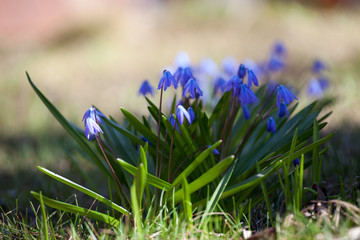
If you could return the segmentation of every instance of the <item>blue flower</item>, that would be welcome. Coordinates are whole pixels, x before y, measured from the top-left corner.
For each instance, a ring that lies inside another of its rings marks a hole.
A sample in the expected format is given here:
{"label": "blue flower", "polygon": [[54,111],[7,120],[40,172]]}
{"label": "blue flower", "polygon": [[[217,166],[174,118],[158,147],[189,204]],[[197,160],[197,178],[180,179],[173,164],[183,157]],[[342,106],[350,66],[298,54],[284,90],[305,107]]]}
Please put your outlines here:
{"label": "blue flower", "polygon": [[258,80],[256,76],[252,70],[248,69],[247,71],[248,85],[250,89],[252,85],[253,82],[255,86],[256,86],[260,85],[258,84]]}
{"label": "blue flower", "polygon": [[200,69],[199,69],[201,73],[204,73],[208,75],[209,76],[213,76],[217,74],[218,72],[218,68],[214,61],[212,59],[208,58],[204,59],[203,59],[200,64]]}
{"label": "blue flower", "polygon": [[154,90],[150,83],[146,80],[145,80],[140,87],[138,94],[140,94],[144,96],[145,96],[149,93],[152,97],[153,96],[153,92]]}
{"label": "blue flower", "polygon": [[279,42],[276,42],[273,47],[272,54],[274,56],[281,57],[285,57],[286,55],[286,49],[283,43]]}
{"label": "blue flower", "polygon": [[318,80],[322,89],[323,90],[327,89],[329,86],[329,81],[328,79],[324,77],[320,77]]}
{"label": "blue flower", "polygon": [[222,65],[222,71],[229,76],[233,76],[236,72],[236,71],[238,64],[236,60],[234,58],[230,57],[225,57],[227,58],[224,58],[221,65]]}
{"label": "blue flower", "polygon": [[315,60],[312,66],[312,71],[317,74],[321,73],[324,69],[325,70],[329,68],[325,65],[325,63],[320,60]]}
{"label": "blue flower", "polygon": [[98,123],[102,124],[102,121],[100,117],[106,117],[94,107],[90,107],[85,113],[83,117],[82,121],[84,121],[85,131],[85,136],[86,136],[88,140],[94,140],[96,135],[99,133],[104,133],[98,124]]}
{"label": "blue flower", "polygon": [[185,85],[183,91],[183,97],[186,97],[187,93],[189,92],[191,98],[193,99],[197,97],[197,94],[201,96],[203,96],[203,94],[199,86],[194,78],[191,78]]}
{"label": "blue flower", "polygon": [[158,87],[157,89],[159,90],[163,88],[164,88],[164,91],[173,84],[174,88],[176,89],[178,85],[175,79],[169,71],[165,70],[164,69],[163,75],[160,80],[159,83]]}
{"label": "blue flower", "polygon": [[298,158],[294,159],[296,160],[292,160],[294,161],[292,162],[294,166],[295,167],[300,165],[300,162]]}
{"label": "blue flower", "polygon": [[240,79],[244,79],[244,78],[246,75],[246,70],[247,70],[244,64],[240,64],[240,66],[239,66],[237,75],[238,75]]}
{"label": "blue flower", "polygon": [[221,92],[221,94],[224,90],[226,83],[226,82],[222,77],[218,77],[215,81],[214,86],[214,94],[219,93],[217,92]]}
{"label": "blue flower", "polygon": [[181,67],[188,67],[190,64],[190,58],[187,52],[183,51],[179,51],[181,52],[178,52],[175,58],[174,64],[176,65],[174,66]]}
{"label": "blue flower", "polygon": [[256,96],[246,84],[242,83],[240,85],[239,101],[241,102],[242,106],[246,106],[245,105],[254,103],[258,100]]}
{"label": "blue flower", "polygon": [[249,120],[251,116],[250,112],[247,106],[246,105],[242,107],[244,116],[246,120]]}
{"label": "blue flower", "polygon": [[190,114],[190,120],[192,120],[188,123],[192,124],[192,123],[195,119],[195,114],[192,108],[190,106],[188,109],[189,116]]}
{"label": "blue flower", "polygon": [[266,128],[268,132],[272,132],[275,133],[276,131],[276,124],[274,119],[275,118],[269,117]]}
{"label": "blue flower", "polygon": [[278,115],[281,119],[281,117],[285,116],[286,113],[287,118],[289,117],[289,113],[286,105],[284,102],[281,102],[280,105],[278,112]]}
{"label": "blue flower", "polygon": [[280,104],[283,100],[287,106],[289,104],[295,99],[298,100],[294,94],[290,92],[287,88],[282,85],[279,85],[277,88],[277,105],[278,109],[280,108]]}
{"label": "blue flower", "polygon": [[321,84],[318,80],[314,78],[309,81],[309,82],[307,90],[308,95],[313,96],[318,98],[322,98],[323,94],[323,90]]}
{"label": "blue flower", "polygon": [[180,83],[183,88],[187,82],[190,79],[195,77],[193,75],[190,68],[188,67],[185,68],[179,67],[175,73],[174,72],[174,77],[178,84]]}
{"label": "blue flower", "polygon": [[285,68],[285,64],[284,61],[275,56],[271,56],[273,57],[270,57],[270,59],[268,63],[268,70],[273,71],[279,71],[284,69]]}
{"label": "blue flower", "polygon": [[176,113],[176,117],[178,120],[180,124],[181,125],[182,125],[184,121],[184,117],[186,117],[190,125],[192,123],[190,115],[182,105],[178,105]]}

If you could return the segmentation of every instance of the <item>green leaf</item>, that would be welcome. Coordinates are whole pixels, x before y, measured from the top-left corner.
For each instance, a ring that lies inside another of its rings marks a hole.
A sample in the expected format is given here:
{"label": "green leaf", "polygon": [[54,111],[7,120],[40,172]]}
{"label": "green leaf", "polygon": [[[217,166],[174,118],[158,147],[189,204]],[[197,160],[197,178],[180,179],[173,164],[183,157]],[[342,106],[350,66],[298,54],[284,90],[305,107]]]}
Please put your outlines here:
{"label": "green leaf", "polygon": [[[196,191],[207,184],[211,182],[215,179],[227,169],[233,161],[234,160],[234,156],[229,156],[221,161],[213,167],[205,172],[205,173],[195,180],[189,184],[188,188],[190,193],[190,194]],[[181,189],[176,192],[175,193],[175,202],[179,202],[181,200],[182,194],[182,189]]]}
{"label": "green leaf", "polygon": [[[125,117],[129,122],[130,124],[134,126],[137,131],[139,132],[146,138],[154,145],[156,145],[157,141],[157,137],[151,130],[141,123],[138,119],[125,109],[124,108],[120,108]],[[164,142],[160,140],[162,146],[163,143]]]}
{"label": "green leaf", "polygon": [[[171,185],[167,182],[148,173],[146,174],[147,182],[147,183],[162,190],[168,191]],[[123,168],[131,174],[135,176],[137,171],[138,171],[138,168],[128,163],[123,160],[118,158],[118,161]]]}
{"label": "green leaf", "polygon": [[234,162],[233,162],[231,166],[227,171],[223,178],[221,180],[219,184],[216,188],[211,198],[207,203],[205,211],[203,215],[204,216],[201,220],[199,229],[203,225],[207,218],[206,216],[210,213],[213,212],[225,189],[232,175],[236,165],[236,161]]}
{"label": "green leaf", "polygon": [[140,163],[134,180],[136,185],[136,191],[137,201],[139,205],[139,208],[141,208],[142,197],[145,189],[146,183],[146,172],[143,163]]}
{"label": "green leaf", "polygon": [[35,85],[32,81],[28,73],[26,72],[27,77],[30,84],[34,90],[41,100],[53,115],[58,121],[65,129],[77,142],[104,174],[105,176],[109,176],[110,174],[109,170],[106,168],[104,164],[89,146],[88,142],[85,141],[85,137],[80,135],[77,130],[73,127],[73,125],[66,120],[66,119],[55,107],[41,92]]}
{"label": "green leaf", "polygon": [[221,144],[222,140],[219,140],[210,147],[201,153],[185,170],[180,174],[178,176],[173,182],[171,185],[171,189],[173,187],[175,187],[181,182],[184,177],[186,178],[197,166],[207,158],[209,154],[211,154],[213,150]]}
{"label": "green leaf", "polygon": [[[96,211],[80,207],[67,203],[56,200],[51,199],[44,196],[42,196],[42,197],[44,204],[51,207],[59,210],[68,212],[81,215],[82,216],[86,216],[95,220],[101,221],[116,227],[119,225],[119,221],[116,219],[106,214],[101,213]],[[38,193],[31,191],[31,194],[38,200],[40,200],[40,196]]]}
{"label": "green leaf", "polygon": [[108,199],[99,194],[80,185],[68,179],[50,171],[42,167],[38,166],[37,168],[44,173],[53,178],[79,191],[84,193],[89,196],[101,202],[118,211],[123,214],[128,215],[130,214],[130,212]]}
{"label": "green leaf", "polygon": [[[259,184],[262,178],[266,179],[269,175],[273,173],[282,167],[282,161],[289,161],[289,157],[288,155],[278,160],[273,168],[265,168],[267,169],[261,171],[261,173],[254,175],[243,181],[234,185],[228,187],[228,189],[222,194],[221,199],[231,196],[247,188],[255,186]],[[331,134],[327,136],[293,153],[291,159],[299,158],[301,155],[313,150],[313,148],[322,144],[330,139],[335,134]]]}
{"label": "green leaf", "polygon": [[[312,173],[312,184],[319,183],[320,179],[320,173],[319,169],[320,165],[319,162],[320,158],[319,153],[319,147],[315,147],[313,150],[313,154]],[[319,141],[319,126],[317,121],[315,118],[313,125],[313,142],[316,142],[318,139]]]}
{"label": "green leaf", "polygon": [[183,177],[182,181],[182,185],[183,201],[183,205],[185,212],[186,220],[190,223],[192,223],[193,218],[192,217],[192,205],[190,193],[188,183],[185,177]]}

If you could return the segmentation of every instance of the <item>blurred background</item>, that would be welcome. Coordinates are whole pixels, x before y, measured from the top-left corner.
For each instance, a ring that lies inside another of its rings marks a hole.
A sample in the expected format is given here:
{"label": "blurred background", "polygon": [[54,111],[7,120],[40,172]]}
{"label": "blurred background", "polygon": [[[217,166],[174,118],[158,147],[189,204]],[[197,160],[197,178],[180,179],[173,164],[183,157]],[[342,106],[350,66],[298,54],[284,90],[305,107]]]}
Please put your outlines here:
{"label": "blurred background", "polygon": [[[35,169],[38,164],[75,179],[70,160],[63,149],[71,149],[73,143],[35,94],[28,83],[25,74],[26,70],[39,88],[69,120],[80,126],[83,114],[91,105],[95,105],[106,115],[120,117],[120,106],[138,114],[145,112],[147,104],[143,98],[136,95],[142,80],[148,79],[153,85],[157,84],[164,68],[173,64],[178,51],[187,51],[193,64],[198,64],[205,58],[212,58],[218,65],[226,56],[232,56],[239,62],[248,59],[259,61],[267,59],[274,43],[278,41],[283,42],[287,48],[291,82],[298,87],[305,86],[311,77],[306,73],[315,59],[320,59],[327,63],[330,69],[327,74],[331,85],[327,93],[337,101],[327,110],[334,110],[326,130],[340,132],[332,144],[338,146],[332,155],[337,159],[352,164],[360,155],[357,147],[359,142],[360,106],[360,5],[356,0],[277,1],[245,0],[146,1],[106,1],[36,0],[32,1],[10,0],[0,0],[0,100],[1,106],[0,127],[0,204],[14,207],[16,198],[27,204],[30,190],[58,191],[56,183],[43,176]],[[312,99],[306,99],[300,94],[301,104],[309,103]],[[159,98],[156,94],[153,101]]]}

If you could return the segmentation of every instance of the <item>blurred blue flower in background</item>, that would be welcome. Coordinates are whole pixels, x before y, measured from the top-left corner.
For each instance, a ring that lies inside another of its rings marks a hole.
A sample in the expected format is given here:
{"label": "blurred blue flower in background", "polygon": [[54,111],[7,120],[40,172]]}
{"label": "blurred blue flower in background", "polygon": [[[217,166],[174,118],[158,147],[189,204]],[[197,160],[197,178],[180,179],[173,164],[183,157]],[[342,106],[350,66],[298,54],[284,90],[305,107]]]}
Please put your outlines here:
{"label": "blurred blue flower in background", "polygon": [[311,96],[319,98],[322,98],[323,96],[323,88],[322,88],[320,83],[318,79],[314,78],[310,80],[308,85],[307,92],[308,95]]}
{"label": "blurred blue flower in background", "polygon": [[150,94],[152,97],[154,93],[154,90],[150,83],[146,80],[145,80],[140,87],[138,94],[140,95],[147,96],[145,95]]}
{"label": "blurred blue flower in background", "polygon": [[221,65],[222,70],[227,76],[231,76],[235,75],[236,72],[238,67],[238,63],[234,58],[230,57],[227,57],[223,59]]}
{"label": "blurred blue flower in background", "polygon": [[317,59],[318,60],[315,60],[312,66],[312,72],[318,74],[323,73],[321,72],[328,69],[328,68],[326,64],[322,61]]}
{"label": "blurred blue flower in background", "polygon": [[220,76],[216,78],[214,82],[214,94],[221,93],[223,93],[225,88],[226,82],[221,76]]}
{"label": "blurred blue flower in background", "polygon": [[181,52],[178,52],[176,56],[174,61],[174,65],[177,67],[183,67],[181,68],[189,67],[191,63],[190,62],[190,58],[187,52],[183,51],[179,51]]}

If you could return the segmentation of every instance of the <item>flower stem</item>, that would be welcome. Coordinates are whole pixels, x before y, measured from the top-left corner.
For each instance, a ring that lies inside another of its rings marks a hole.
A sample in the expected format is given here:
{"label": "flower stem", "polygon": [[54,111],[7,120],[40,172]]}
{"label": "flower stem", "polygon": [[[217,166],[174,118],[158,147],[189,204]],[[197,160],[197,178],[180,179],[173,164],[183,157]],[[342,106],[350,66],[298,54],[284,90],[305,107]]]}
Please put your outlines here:
{"label": "flower stem", "polygon": [[159,111],[158,128],[158,134],[157,143],[156,160],[156,176],[160,177],[159,176],[159,155],[160,135],[161,119],[162,100],[163,92],[163,88],[162,86],[160,96]]}
{"label": "flower stem", "polygon": [[170,181],[171,167],[172,153],[172,149],[174,140],[174,136],[176,129],[176,125],[177,123],[175,122],[172,135],[171,140],[170,150],[169,157],[168,173],[168,181]]}
{"label": "flower stem", "polygon": [[[96,136],[96,138],[98,145],[100,148],[108,165],[113,178],[115,182],[115,185],[117,189],[118,194],[122,202],[123,200],[122,195],[120,189],[121,187],[122,192],[126,193],[121,185],[119,180],[116,174],[107,157],[103,147],[99,139],[101,139],[101,137],[100,136]],[[126,194],[124,194],[126,198],[126,199],[130,204],[130,201]]]}

